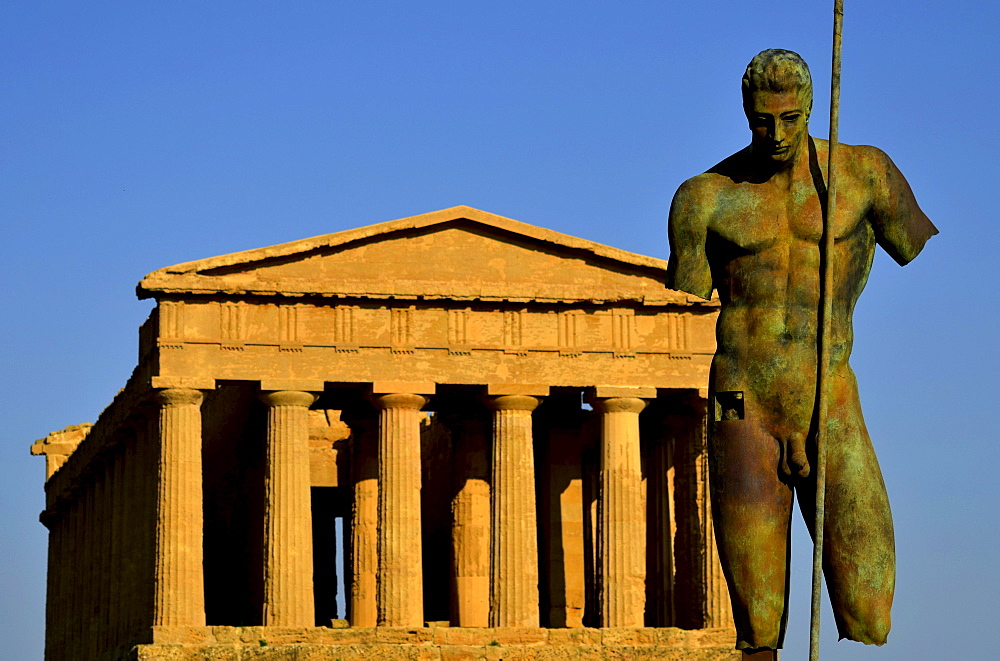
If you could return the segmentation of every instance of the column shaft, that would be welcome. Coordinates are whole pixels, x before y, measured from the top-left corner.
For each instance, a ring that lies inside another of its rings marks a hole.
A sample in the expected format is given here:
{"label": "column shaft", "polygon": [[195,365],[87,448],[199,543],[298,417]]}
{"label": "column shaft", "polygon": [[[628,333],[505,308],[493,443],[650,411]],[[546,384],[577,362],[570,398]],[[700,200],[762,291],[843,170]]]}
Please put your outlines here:
{"label": "column shaft", "polygon": [[202,392],[196,390],[176,388],[159,391],[159,454],[157,470],[156,517],[154,555],[154,594],[153,625],[205,626],[203,559],[203,517],[201,413]]}
{"label": "column shaft", "polygon": [[596,408],[602,415],[602,429],[600,449],[600,494],[598,546],[599,593],[602,627],[642,627],[644,618],[646,559],[645,536],[646,532],[645,507],[642,496],[642,478],[640,461],[639,414],[646,405],[642,399],[631,397],[618,397],[598,400]]}
{"label": "column shaft", "polygon": [[375,627],[378,621],[377,582],[378,560],[378,509],[379,505],[377,420],[363,418],[352,424],[353,499],[351,553],[352,571],[350,593],[350,624],[354,627]]}
{"label": "column shaft", "polygon": [[379,438],[379,556],[378,593],[379,624],[386,626],[423,626],[423,593],[420,492],[421,488],[420,410],[427,400],[423,396],[414,394],[386,394],[376,398],[381,409]]}
{"label": "column shaft", "polygon": [[310,627],[315,625],[313,582],[312,533],[310,487],[310,465],[308,427],[308,410],[316,398],[312,393],[297,391],[275,391],[262,394],[261,399],[268,406],[265,485],[264,558],[264,589],[263,622],[265,626]]}
{"label": "column shaft", "polygon": [[493,404],[495,408],[492,461],[491,595],[490,610],[490,627],[539,627],[538,559],[532,423],[532,412],[538,404],[538,398],[522,395],[494,397]]}

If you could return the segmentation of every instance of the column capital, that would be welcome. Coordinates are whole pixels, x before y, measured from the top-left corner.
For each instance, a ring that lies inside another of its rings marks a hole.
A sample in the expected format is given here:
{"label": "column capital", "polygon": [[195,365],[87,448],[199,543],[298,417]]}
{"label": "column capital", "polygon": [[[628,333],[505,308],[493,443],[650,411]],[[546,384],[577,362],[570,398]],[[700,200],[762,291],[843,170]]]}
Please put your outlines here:
{"label": "column capital", "polygon": [[635,397],[611,397],[607,398],[591,398],[589,401],[595,410],[602,413],[609,413],[626,412],[638,414],[645,408],[647,404],[646,400]]}
{"label": "column capital", "polygon": [[261,401],[270,407],[289,406],[308,408],[315,402],[318,396],[311,392],[292,390],[279,390],[277,391],[263,391],[258,395]]}
{"label": "column capital", "polygon": [[496,411],[502,411],[509,410],[531,412],[539,405],[542,398],[528,395],[500,395],[488,397],[488,404]]}
{"label": "column capital", "polygon": [[162,405],[167,407],[188,405],[200,405],[204,398],[204,393],[200,390],[189,388],[169,388],[156,391],[155,395],[156,401]]}
{"label": "column capital", "polygon": [[419,410],[428,403],[429,398],[419,394],[405,393],[390,393],[388,394],[376,394],[372,396],[372,401],[381,409],[398,409]]}

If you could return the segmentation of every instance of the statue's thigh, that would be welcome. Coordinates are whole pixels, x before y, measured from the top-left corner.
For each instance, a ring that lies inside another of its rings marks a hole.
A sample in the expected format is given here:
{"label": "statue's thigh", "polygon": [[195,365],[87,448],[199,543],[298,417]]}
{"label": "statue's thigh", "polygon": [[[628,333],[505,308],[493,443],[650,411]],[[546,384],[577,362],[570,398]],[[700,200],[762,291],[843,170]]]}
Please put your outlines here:
{"label": "statue's thigh", "polygon": [[824,530],[824,553],[826,577],[841,633],[850,639],[879,643],[888,632],[895,577],[894,533],[889,503],[880,469],[862,416],[859,402],[855,400],[831,412],[827,448],[826,510]]}
{"label": "statue's thigh", "polygon": [[710,482],[716,538],[733,603],[734,615],[741,642],[751,647],[778,647],[783,635],[787,604],[789,533],[793,492],[778,476],[779,449],[776,440],[757,425],[745,420],[731,420],[713,423],[709,436]]}

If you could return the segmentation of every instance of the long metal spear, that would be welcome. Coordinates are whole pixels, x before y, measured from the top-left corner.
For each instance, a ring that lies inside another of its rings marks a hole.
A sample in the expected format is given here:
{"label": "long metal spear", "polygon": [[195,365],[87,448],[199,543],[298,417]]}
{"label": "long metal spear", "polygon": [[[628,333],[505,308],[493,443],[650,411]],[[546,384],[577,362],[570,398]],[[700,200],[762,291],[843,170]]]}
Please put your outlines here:
{"label": "long metal spear", "polygon": [[824,220],[821,266],[821,289],[822,311],[819,319],[820,351],[817,379],[818,412],[816,442],[817,446],[814,539],[810,635],[810,661],[819,661],[819,643],[825,514],[827,422],[829,405],[828,391],[833,293],[833,271],[834,223],[836,207],[836,168],[835,153],[838,144],[843,10],[843,0],[834,0],[833,56],[832,61],[830,124],[828,153],[826,214]]}

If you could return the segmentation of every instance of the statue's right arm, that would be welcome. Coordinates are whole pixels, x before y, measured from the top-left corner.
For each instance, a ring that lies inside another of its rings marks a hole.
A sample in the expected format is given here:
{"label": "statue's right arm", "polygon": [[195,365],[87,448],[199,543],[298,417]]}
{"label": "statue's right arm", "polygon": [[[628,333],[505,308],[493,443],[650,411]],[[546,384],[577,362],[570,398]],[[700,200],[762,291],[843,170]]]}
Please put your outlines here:
{"label": "statue's right arm", "polygon": [[711,296],[713,287],[711,270],[706,252],[707,230],[707,214],[699,199],[699,185],[696,178],[683,183],[676,193],[671,204],[668,226],[668,232],[670,251],[665,284],[667,288],[686,292],[708,300]]}

